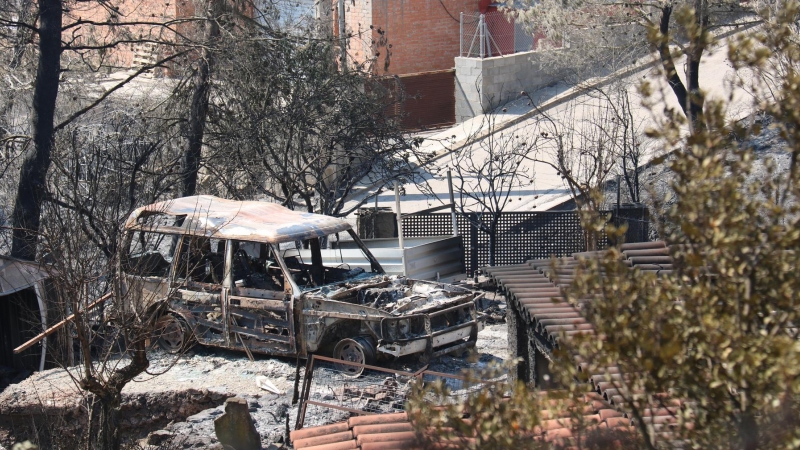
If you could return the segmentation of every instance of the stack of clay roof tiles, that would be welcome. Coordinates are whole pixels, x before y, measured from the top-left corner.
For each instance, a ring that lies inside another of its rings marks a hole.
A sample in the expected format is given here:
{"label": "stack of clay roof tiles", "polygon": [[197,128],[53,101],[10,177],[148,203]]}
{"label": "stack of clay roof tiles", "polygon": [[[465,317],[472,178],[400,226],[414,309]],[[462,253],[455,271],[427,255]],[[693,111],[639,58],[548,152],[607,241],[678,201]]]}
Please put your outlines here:
{"label": "stack of clay roof tiles", "polygon": [[398,413],[369,415],[352,417],[346,421],[329,425],[305,428],[291,432],[290,438],[295,449],[314,450],[346,450],[350,449],[373,450],[389,450],[400,449],[409,450],[421,448],[418,443],[416,435],[406,413]]}
{"label": "stack of clay roof tiles", "polygon": [[[351,417],[348,421],[322,426],[306,428],[293,431],[290,435],[294,449],[313,450],[343,450],[352,449],[371,450],[420,449],[424,447],[414,430],[407,414],[404,412]],[[556,399],[547,399],[541,405],[550,407],[540,412],[541,423],[531,432],[531,439],[547,442],[561,446],[573,446],[580,437],[585,437],[590,430],[610,430],[628,432],[633,431],[630,420],[622,413],[610,407],[599,394],[590,393],[585,396],[581,411],[582,419],[578,420],[571,418],[569,412],[558,407],[563,401]],[[429,436],[426,440],[432,443],[434,448],[460,448],[459,441]]]}
{"label": "stack of clay roof tiles", "polygon": [[[603,252],[584,252],[554,261],[550,259],[532,260],[518,265],[499,267],[488,267],[481,269],[506,296],[510,307],[516,309],[527,324],[529,339],[538,339],[545,348],[558,347],[558,340],[581,333],[594,335],[594,328],[580,311],[582,303],[572,305],[566,301],[561,289],[573,281],[576,267],[582,258],[596,258]],[[672,272],[674,266],[669,247],[662,241],[627,244],[621,246],[623,258],[622,262],[632,269],[637,268],[644,272],[667,274]],[[625,377],[617,367],[591,368],[578,360],[578,369],[587,372],[593,391],[601,395],[611,406],[621,410],[625,408],[623,401],[626,392],[622,392]],[[664,398],[648,410],[642,420],[668,439],[668,427],[676,421],[675,415],[676,409],[684,406],[680,400]]]}
{"label": "stack of clay roof tiles", "polygon": [[[532,329],[551,345],[556,345],[560,335],[569,336],[581,333],[591,333],[593,328],[581,314],[578,306],[566,303],[560,288],[570,284],[574,279],[575,270],[581,259],[597,257],[603,252],[583,252],[574,254],[570,257],[557,259],[554,267],[552,259],[531,260],[519,265],[482,268],[483,273],[487,275],[507,297]],[[671,273],[673,268],[672,259],[669,255],[669,249],[663,241],[641,243],[624,244],[621,251],[626,258],[621,261],[632,268],[638,268],[643,271],[661,274]]]}

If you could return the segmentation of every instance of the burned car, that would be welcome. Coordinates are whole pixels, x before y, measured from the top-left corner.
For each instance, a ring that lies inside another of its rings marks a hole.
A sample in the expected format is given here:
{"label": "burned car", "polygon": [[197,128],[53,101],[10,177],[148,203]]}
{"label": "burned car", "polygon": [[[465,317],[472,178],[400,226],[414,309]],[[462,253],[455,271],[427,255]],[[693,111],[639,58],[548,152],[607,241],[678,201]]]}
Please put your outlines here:
{"label": "burned car", "polygon": [[[180,352],[195,340],[198,344],[272,355],[304,357],[311,353],[327,353],[338,359],[371,365],[380,359],[419,354],[423,360],[449,352],[459,352],[475,345],[479,326],[475,303],[478,295],[470,290],[447,284],[386,275],[382,267],[346,221],[316,214],[297,212],[272,203],[252,201],[234,201],[208,196],[193,196],[154,204],[134,210],[124,226],[127,251],[120,264],[120,298],[126,309],[156,318],[157,344],[169,352]],[[347,233],[363,253],[364,266],[323,265],[320,238]],[[350,368],[354,375],[361,370]]]}

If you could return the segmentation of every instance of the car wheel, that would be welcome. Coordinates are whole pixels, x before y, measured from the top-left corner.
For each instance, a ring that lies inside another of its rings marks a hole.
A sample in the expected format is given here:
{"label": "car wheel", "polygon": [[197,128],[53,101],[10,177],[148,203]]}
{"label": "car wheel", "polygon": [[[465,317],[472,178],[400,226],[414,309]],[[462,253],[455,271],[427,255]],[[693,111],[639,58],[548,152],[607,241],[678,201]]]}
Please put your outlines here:
{"label": "car wheel", "polygon": [[159,320],[156,329],[157,344],[165,351],[171,354],[181,353],[190,347],[192,342],[192,333],[184,319],[171,314],[167,314]]}
{"label": "car wheel", "polygon": [[336,344],[333,353],[333,358],[339,360],[350,362],[359,365],[343,364],[337,364],[336,368],[341,371],[344,375],[351,377],[357,377],[361,375],[364,369],[363,365],[371,365],[375,363],[376,357],[376,351],[374,346],[368,338],[361,337],[343,339]]}

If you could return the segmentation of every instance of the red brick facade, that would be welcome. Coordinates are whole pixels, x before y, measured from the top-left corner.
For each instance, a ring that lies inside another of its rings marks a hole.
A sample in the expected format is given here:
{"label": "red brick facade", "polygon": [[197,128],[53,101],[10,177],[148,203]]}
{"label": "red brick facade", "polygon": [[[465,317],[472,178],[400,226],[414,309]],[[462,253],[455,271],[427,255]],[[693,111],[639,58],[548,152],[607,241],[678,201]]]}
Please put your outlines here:
{"label": "red brick facade", "polygon": [[[109,26],[86,24],[69,31],[80,37],[76,44],[98,45],[121,41],[134,41],[117,45],[97,56],[98,52],[88,54],[93,63],[113,70],[135,68],[154,63],[176,50],[169,44],[174,43],[179,44],[188,40],[196,39],[198,31],[197,22],[192,19],[197,8],[204,4],[206,0],[119,0],[112,3],[117,10],[99,6],[97,2],[76,3],[65,19],[65,26],[80,20],[101,23],[137,23],[137,25],[118,26],[113,28]],[[229,8],[233,7],[247,15],[253,16],[252,5],[246,0],[225,0]],[[172,23],[169,27],[162,26],[163,23]]]}
{"label": "red brick facade", "polygon": [[[350,41],[350,54],[357,62],[361,62],[378,54],[375,66],[377,74],[382,75],[406,74],[450,69],[454,67],[454,58],[459,54],[459,18],[461,12],[474,13],[478,12],[478,0],[345,0],[346,8],[345,14],[347,30],[354,36]],[[387,52],[389,57],[388,71],[385,66]],[[369,35],[370,24],[372,26],[370,43]]]}

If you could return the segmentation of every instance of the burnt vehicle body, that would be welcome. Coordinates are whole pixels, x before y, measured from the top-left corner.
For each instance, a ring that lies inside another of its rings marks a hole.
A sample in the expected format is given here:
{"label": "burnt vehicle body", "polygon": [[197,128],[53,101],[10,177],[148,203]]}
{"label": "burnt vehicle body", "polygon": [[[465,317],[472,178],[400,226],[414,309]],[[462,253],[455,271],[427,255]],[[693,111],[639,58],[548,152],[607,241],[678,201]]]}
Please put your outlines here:
{"label": "burnt vehicle body", "polygon": [[[453,285],[388,276],[346,221],[321,215],[296,212],[272,203],[249,201],[232,201],[209,196],[194,196],[149,205],[133,212],[125,224],[127,252],[120,265],[120,293],[126,308],[157,318],[158,344],[170,352],[182,351],[192,339],[204,345],[275,355],[304,357],[310,353],[332,353],[334,357],[370,365],[380,358],[418,354],[424,359],[474,346],[479,326],[475,304],[477,293]],[[323,266],[319,238],[347,232],[364,254],[367,267]],[[311,249],[311,261],[304,261],[297,246],[302,241]]]}

